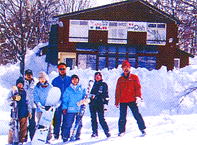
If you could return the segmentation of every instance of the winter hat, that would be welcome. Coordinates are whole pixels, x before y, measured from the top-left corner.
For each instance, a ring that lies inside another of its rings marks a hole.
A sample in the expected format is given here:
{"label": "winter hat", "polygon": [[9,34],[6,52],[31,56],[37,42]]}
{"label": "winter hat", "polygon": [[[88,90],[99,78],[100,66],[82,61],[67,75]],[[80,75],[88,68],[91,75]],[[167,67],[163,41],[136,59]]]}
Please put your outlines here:
{"label": "winter hat", "polygon": [[47,80],[49,80],[48,75],[43,71],[41,71],[40,73],[39,71],[38,78],[43,78]]}
{"label": "winter hat", "polygon": [[102,77],[102,76],[101,72],[96,72],[94,76],[99,75]]}
{"label": "winter hat", "polygon": [[128,60],[124,60],[122,63],[122,68],[126,66],[131,67],[131,65]]}
{"label": "winter hat", "polygon": [[71,80],[75,78],[79,80],[79,77],[78,76],[74,74],[74,75],[71,76]]}
{"label": "winter hat", "polygon": [[24,81],[23,77],[19,77],[16,81],[16,86],[20,83],[22,83],[24,86]]}
{"label": "winter hat", "polygon": [[28,69],[25,71],[25,75],[33,75],[33,74],[32,70]]}

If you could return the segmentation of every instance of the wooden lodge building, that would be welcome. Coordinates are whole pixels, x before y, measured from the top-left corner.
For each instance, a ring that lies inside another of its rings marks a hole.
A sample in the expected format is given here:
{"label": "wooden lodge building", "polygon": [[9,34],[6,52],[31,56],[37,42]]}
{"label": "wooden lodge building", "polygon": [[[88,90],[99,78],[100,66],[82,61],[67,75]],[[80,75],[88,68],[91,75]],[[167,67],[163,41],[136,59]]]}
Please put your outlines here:
{"label": "wooden lodge building", "polygon": [[180,50],[177,45],[178,39],[178,28],[179,20],[165,13],[157,8],[142,0],[129,0],[121,2],[106,5],[88,9],[56,16],[54,18],[57,22],[54,26],[52,24],[49,41],[49,49],[47,58],[48,62],[52,62],[53,64],[57,64],[57,62],[65,62],[70,67],[78,66],[78,67],[83,69],[91,67],[93,69],[100,70],[106,67],[110,69],[115,68],[124,61],[122,60],[128,59],[132,66],[133,67],[143,67],[150,70],[154,69],[158,69],[162,66],[166,66],[168,70],[172,70],[175,67],[183,67],[189,64],[189,59],[192,55]]}

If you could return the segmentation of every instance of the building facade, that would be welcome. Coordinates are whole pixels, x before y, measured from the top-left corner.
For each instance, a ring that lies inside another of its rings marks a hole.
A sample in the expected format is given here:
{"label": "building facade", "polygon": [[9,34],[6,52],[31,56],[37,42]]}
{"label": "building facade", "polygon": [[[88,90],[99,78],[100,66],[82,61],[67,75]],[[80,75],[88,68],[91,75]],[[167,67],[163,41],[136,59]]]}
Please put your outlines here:
{"label": "building facade", "polygon": [[191,55],[180,50],[177,45],[178,27],[177,25],[179,21],[146,2],[141,0],[128,0],[130,1],[125,1],[75,12],[53,17],[57,20],[57,24],[52,26],[49,43],[50,45],[49,52],[56,52],[55,49],[57,49],[58,59],[59,62],[65,62],[70,67],[78,66],[80,68],[84,69],[89,67],[96,70],[100,70],[104,68],[108,68],[110,69],[115,68],[122,63],[123,60],[127,59],[131,63],[132,67],[143,67],[150,70],[154,69],[158,69],[162,66],[166,66],[169,71],[175,67],[183,67],[189,64],[189,58]]}

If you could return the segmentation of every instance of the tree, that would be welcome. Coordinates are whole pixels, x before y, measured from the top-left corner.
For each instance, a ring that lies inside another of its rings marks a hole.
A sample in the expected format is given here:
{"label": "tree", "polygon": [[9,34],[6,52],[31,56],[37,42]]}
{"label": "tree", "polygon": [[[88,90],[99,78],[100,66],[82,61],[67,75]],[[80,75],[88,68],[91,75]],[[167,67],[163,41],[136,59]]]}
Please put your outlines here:
{"label": "tree", "polygon": [[60,12],[64,13],[68,13],[76,11],[78,11],[92,7],[91,6],[91,5],[90,1],[93,1],[91,0],[61,0],[59,1],[60,5]]}
{"label": "tree", "polygon": [[49,34],[51,22],[53,21],[52,18],[55,15],[81,10],[90,7],[90,0],[25,0],[27,1],[21,0],[2,0],[0,3],[0,58],[1,56],[0,64],[15,63],[20,60],[20,72],[22,76],[24,74],[25,62],[25,57],[27,49],[33,49],[38,43],[43,42],[47,42]]}
{"label": "tree", "polygon": [[11,51],[15,53],[14,57],[16,57],[20,62],[20,73],[23,75],[24,70],[26,49],[27,49],[28,45],[31,45],[31,39],[30,39],[32,35],[34,27],[31,26],[29,22],[31,22],[31,18],[30,20],[31,15],[30,11],[27,7],[27,3],[22,0],[9,0],[5,1],[1,1],[0,6],[1,11],[0,11],[1,29],[1,34],[3,35],[4,39],[4,43],[7,47],[7,51]]}
{"label": "tree", "polygon": [[[197,10],[197,4],[196,0],[146,0],[149,2],[158,7],[158,8],[174,17],[178,17],[181,22],[179,25],[179,44],[180,48],[188,52],[195,54],[195,50],[194,52],[195,49],[197,54],[197,16],[196,18]],[[194,51],[189,51],[192,50]]]}
{"label": "tree", "polygon": [[53,13],[54,14],[58,14],[54,12],[57,7],[55,7],[58,3],[54,0],[34,0],[36,1],[30,0],[25,1],[23,0],[5,0],[0,2],[0,37],[2,38],[0,43],[1,43],[0,47],[2,62],[3,64],[16,62],[18,59],[20,62],[20,72],[22,76],[24,75],[25,63],[25,57],[27,49],[31,49],[36,46],[39,42],[43,41],[47,41],[48,37],[49,27],[50,27],[48,23],[49,21],[49,17],[51,18]]}

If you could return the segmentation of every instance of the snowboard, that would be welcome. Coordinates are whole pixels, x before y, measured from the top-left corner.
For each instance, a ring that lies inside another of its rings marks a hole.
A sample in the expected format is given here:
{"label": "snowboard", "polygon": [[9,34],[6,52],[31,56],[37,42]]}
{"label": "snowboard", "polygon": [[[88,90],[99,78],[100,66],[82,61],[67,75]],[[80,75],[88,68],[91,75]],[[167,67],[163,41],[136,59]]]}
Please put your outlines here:
{"label": "snowboard", "polygon": [[31,142],[32,145],[44,145],[46,143],[49,130],[51,124],[55,111],[56,107],[60,100],[61,94],[60,88],[54,87],[49,90],[45,105],[45,106],[42,111],[42,115],[38,124],[33,138]]}
{"label": "snowboard", "polygon": [[[10,105],[11,107],[11,119],[9,123],[10,129],[9,128],[8,139],[8,144],[16,145],[19,144],[19,134],[18,136],[19,129],[18,116],[17,101],[16,101],[12,99],[10,99],[12,100]],[[15,86],[13,86],[11,92],[11,96],[12,98],[14,97],[20,99],[20,96],[18,94],[18,88]]]}
{"label": "snowboard", "polygon": [[78,128],[82,121],[82,119],[84,115],[86,109],[86,105],[90,102],[90,98],[91,96],[90,92],[93,86],[94,82],[93,80],[89,80],[88,85],[86,92],[86,97],[84,99],[77,103],[78,106],[80,106],[80,111],[78,115],[79,115],[79,121],[76,123],[75,124],[74,128],[72,130],[70,138],[70,141],[75,141],[75,137],[77,133]]}

